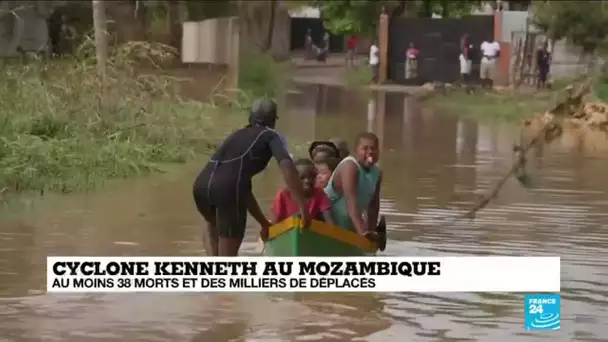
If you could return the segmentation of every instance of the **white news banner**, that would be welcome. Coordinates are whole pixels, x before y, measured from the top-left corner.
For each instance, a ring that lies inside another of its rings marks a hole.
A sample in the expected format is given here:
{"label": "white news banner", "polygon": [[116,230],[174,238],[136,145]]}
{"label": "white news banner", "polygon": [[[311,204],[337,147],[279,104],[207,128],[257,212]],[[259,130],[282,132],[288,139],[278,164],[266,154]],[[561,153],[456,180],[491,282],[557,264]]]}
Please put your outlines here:
{"label": "white news banner", "polygon": [[226,258],[198,257],[47,257],[47,293],[76,293],[177,292],[560,292],[560,257],[344,257],[340,258],[324,257],[251,257]]}

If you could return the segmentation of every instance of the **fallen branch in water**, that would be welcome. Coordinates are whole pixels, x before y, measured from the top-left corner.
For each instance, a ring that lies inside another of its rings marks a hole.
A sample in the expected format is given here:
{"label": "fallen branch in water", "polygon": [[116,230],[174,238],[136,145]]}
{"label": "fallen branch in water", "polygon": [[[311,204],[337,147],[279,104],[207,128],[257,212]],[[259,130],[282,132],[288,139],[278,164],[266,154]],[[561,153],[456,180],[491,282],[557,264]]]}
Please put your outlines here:
{"label": "fallen branch in water", "polygon": [[471,220],[475,219],[477,212],[485,208],[491,201],[497,197],[501,189],[505,185],[509,178],[515,175],[521,183],[526,183],[528,178],[525,173],[526,159],[526,155],[529,150],[543,140],[548,143],[561,136],[563,130],[561,121],[566,117],[572,116],[580,110],[583,97],[592,91],[593,79],[587,79],[574,95],[573,92],[573,85],[567,88],[570,92],[565,100],[561,101],[545,113],[551,116],[550,120],[546,122],[542,128],[530,142],[523,147],[516,145],[513,149],[516,155],[516,159],[513,163],[508,173],[503,176],[487,195],[486,193],[476,205],[460,215],[453,217],[452,223],[456,222],[462,219],[467,219]]}

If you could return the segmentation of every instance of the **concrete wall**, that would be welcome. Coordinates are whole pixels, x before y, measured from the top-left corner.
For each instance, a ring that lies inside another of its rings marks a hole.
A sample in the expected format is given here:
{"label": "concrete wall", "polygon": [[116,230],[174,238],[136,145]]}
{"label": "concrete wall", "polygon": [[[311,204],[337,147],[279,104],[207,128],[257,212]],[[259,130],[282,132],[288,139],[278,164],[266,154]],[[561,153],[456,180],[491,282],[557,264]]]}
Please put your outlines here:
{"label": "concrete wall", "polygon": [[220,18],[212,19],[196,22],[183,22],[182,49],[181,54],[183,63],[229,64],[230,60],[232,45],[230,43],[234,33],[239,33],[233,31],[237,29],[236,22],[236,17]]}
{"label": "concrete wall", "polygon": [[502,28],[501,26],[502,33],[502,41],[508,43],[512,43],[512,32],[525,32],[527,23],[529,16],[528,11],[502,11]]}
{"label": "concrete wall", "polygon": [[240,48],[241,41],[239,31],[239,27],[240,23],[237,17],[227,17],[225,18],[218,18],[195,22],[184,22],[182,32],[182,45],[181,57],[183,63],[196,64],[219,65],[227,67],[227,73],[225,82],[226,88],[230,91],[238,90],[239,74]]}

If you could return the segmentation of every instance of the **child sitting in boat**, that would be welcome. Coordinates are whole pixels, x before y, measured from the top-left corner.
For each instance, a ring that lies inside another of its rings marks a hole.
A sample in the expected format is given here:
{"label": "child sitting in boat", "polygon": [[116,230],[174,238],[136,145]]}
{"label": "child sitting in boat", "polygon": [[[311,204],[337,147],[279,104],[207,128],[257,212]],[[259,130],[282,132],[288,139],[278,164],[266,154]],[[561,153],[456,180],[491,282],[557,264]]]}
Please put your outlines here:
{"label": "child sitting in boat", "polygon": [[314,141],[309,148],[309,154],[311,159],[314,163],[318,163],[327,160],[327,158],[340,158],[340,151],[337,146],[333,143],[329,141]]}
{"label": "child sitting in boat", "polygon": [[[384,250],[386,243],[386,225],[383,218],[377,227],[379,213],[380,193],[382,178],[381,172],[377,164],[379,157],[379,141],[377,136],[369,131],[357,135],[354,154],[349,156],[342,160],[333,173],[325,190],[327,195],[331,202],[332,217],[338,226],[348,229],[377,242],[380,250]],[[364,212],[368,216],[364,219]]]}
{"label": "child sitting in boat", "polygon": [[332,174],[336,168],[340,161],[338,158],[334,158],[332,157],[315,163],[315,165],[317,172],[316,182],[315,186],[323,190],[328,184]]}
{"label": "child sitting in boat", "polygon": [[[313,219],[326,222],[333,225],[334,221],[331,215],[331,204],[323,189],[315,186],[315,182],[317,177],[317,172],[314,163],[308,159],[298,159],[295,164],[301,180],[305,198],[307,201],[308,211]],[[272,210],[274,217],[274,222],[278,223],[300,212],[297,204],[293,199],[288,189],[286,188],[279,191],[276,196],[273,205]]]}
{"label": "child sitting in boat", "polygon": [[350,151],[349,150],[348,145],[344,139],[338,138],[333,138],[329,140],[336,146],[339,152],[339,157],[340,161],[350,155]]}

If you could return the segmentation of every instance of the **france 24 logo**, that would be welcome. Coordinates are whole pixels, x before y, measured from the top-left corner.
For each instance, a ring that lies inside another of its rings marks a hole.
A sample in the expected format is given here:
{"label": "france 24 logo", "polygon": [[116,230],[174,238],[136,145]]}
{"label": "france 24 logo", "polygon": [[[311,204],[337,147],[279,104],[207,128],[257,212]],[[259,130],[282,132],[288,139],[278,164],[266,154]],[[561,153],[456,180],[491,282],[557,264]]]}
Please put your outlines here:
{"label": "france 24 logo", "polygon": [[560,294],[535,294],[533,295],[526,295],[524,301],[525,309],[525,326],[526,330],[560,330],[561,312]]}

